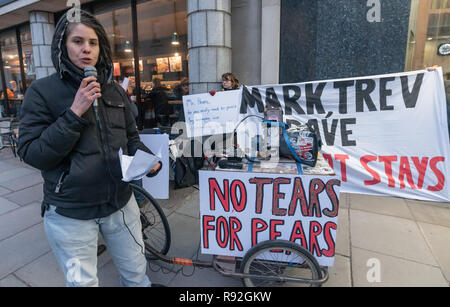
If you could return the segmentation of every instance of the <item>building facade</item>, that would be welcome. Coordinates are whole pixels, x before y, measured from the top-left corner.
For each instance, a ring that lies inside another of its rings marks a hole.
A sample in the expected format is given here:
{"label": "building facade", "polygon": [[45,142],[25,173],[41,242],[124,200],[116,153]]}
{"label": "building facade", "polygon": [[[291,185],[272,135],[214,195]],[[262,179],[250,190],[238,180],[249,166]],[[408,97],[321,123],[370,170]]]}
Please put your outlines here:
{"label": "building facade", "polygon": [[[159,78],[170,93],[185,78],[189,78],[191,94],[221,89],[221,74],[232,71],[243,84],[251,85],[299,82],[392,73],[420,69],[434,65],[443,66],[448,96],[450,76],[450,0],[182,0],[102,0],[88,1],[66,0],[0,0],[0,89],[4,116],[12,112],[10,98],[20,100],[31,82],[54,73],[50,55],[51,40],[56,23],[62,14],[78,5],[96,16],[106,29],[113,50],[114,78],[121,83],[126,77],[141,90],[134,93],[138,102],[152,85],[151,80]],[[146,118],[142,108],[141,119]]]}

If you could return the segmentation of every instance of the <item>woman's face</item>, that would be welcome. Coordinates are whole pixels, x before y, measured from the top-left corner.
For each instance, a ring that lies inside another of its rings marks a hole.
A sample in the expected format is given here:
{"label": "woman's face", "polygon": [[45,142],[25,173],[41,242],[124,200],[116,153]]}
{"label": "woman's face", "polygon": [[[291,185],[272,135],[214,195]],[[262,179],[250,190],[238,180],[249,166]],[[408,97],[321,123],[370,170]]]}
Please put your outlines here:
{"label": "woman's face", "polygon": [[100,52],[99,42],[98,37],[96,33],[93,28],[88,27],[83,24],[79,23],[72,30],[67,39],[66,45],[68,53],[69,58],[74,65],[81,69],[83,69],[88,66],[96,66]]}
{"label": "woman's face", "polygon": [[232,81],[227,78],[224,78],[222,81],[222,85],[224,89],[232,89]]}
{"label": "woman's face", "polygon": [[189,92],[189,85],[188,83],[184,83],[183,85],[182,83],[182,89],[185,94],[188,94]]}

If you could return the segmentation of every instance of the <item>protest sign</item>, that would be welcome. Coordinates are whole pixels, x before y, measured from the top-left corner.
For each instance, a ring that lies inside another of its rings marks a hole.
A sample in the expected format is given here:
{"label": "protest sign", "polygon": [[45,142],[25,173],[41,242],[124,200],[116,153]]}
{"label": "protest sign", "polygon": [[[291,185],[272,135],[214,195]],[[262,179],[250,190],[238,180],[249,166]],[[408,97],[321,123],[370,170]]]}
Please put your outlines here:
{"label": "protest sign", "polygon": [[324,145],[322,149],[324,156],[342,180],[342,192],[382,195],[391,195],[406,198],[446,202],[450,201],[450,190],[449,186],[450,166],[449,162],[450,152],[445,93],[442,72],[442,68],[437,71],[421,71],[360,78],[265,86],[243,87],[239,110],[241,118],[253,114],[262,115],[266,107],[281,107],[284,112],[284,121],[291,125],[297,122],[307,123],[319,133]]}
{"label": "protest sign", "polygon": [[159,135],[151,134],[140,134],[141,141],[162,161],[162,168],[157,176],[151,178],[145,177],[143,179],[143,188],[151,194],[153,198],[158,199],[169,199],[169,170],[170,166],[169,159],[169,136],[166,134]]}
{"label": "protest sign", "polygon": [[226,133],[232,133],[239,118],[239,106],[238,106],[240,91],[236,90],[237,91],[218,92],[213,95],[209,93],[195,95],[183,96],[183,103],[186,122],[187,133],[188,137],[194,137]]}
{"label": "protest sign", "polygon": [[202,253],[211,254],[242,257],[253,246],[263,241],[279,239],[295,242],[311,252],[316,258],[321,266],[333,266],[336,242],[337,220],[339,208],[339,201],[340,181],[334,176],[307,176],[280,174],[270,174],[238,172],[199,171],[201,241]]}

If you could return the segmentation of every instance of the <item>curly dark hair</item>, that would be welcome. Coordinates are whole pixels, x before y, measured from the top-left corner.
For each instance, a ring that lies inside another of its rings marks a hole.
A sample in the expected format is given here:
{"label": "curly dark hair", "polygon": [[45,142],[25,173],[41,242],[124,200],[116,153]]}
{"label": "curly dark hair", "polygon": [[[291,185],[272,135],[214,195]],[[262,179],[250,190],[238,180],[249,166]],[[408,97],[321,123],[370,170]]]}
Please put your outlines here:
{"label": "curly dark hair", "polygon": [[112,60],[112,53],[108,37],[105,30],[99,21],[92,15],[86,11],[80,10],[79,12],[80,19],[77,21],[71,21],[68,17],[68,12],[61,17],[56,26],[52,42],[52,61],[56,69],[62,76],[67,72],[75,72],[79,79],[82,74],[77,67],[73,66],[68,58],[68,54],[66,46],[67,39],[72,31],[79,23],[93,29],[98,37],[98,40],[100,52],[96,66],[98,73],[104,75],[104,79],[107,80],[112,73],[113,69]]}
{"label": "curly dark hair", "polygon": [[[100,52],[97,64],[97,66],[108,66],[112,61],[112,53],[108,37],[104,28],[96,18],[92,15],[86,11],[80,10],[80,23],[84,25],[93,29],[98,37],[99,41]],[[65,34],[63,38],[63,42],[65,45],[67,38],[78,23],[79,22],[69,22]]]}

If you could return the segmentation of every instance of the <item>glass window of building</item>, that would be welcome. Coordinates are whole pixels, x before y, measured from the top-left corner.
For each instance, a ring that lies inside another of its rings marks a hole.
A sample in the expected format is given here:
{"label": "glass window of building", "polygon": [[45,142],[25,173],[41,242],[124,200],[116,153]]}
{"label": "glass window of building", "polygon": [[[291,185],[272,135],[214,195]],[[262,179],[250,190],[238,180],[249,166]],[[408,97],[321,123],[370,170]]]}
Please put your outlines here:
{"label": "glass window of building", "polygon": [[[137,14],[139,42],[139,65],[141,85],[141,91],[146,102],[145,109],[145,126],[152,126],[151,118],[158,120],[158,116],[171,113],[175,121],[184,119],[181,101],[183,94],[188,94],[189,88],[188,74],[187,21],[187,0],[161,0],[159,1],[143,1],[137,5]],[[160,93],[165,90],[165,95]],[[180,83],[185,84],[183,88]]]}
{"label": "glass window of building", "polygon": [[[4,108],[3,113],[7,115],[12,114],[16,114],[17,105],[14,101],[23,95],[23,90],[21,87],[21,76],[19,55],[18,53],[16,32],[15,29],[0,34],[0,42],[4,74],[5,79],[4,84],[6,84],[7,99],[9,100],[9,103],[4,103]],[[0,95],[2,101],[4,98],[4,89]]]}
{"label": "glass window of building", "polygon": [[131,7],[129,2],[124,3],[116,2],[112,3],[108,1],[107,3],[96,6],[94,10],[95,16],[103,26],[108,36],[112,52],[112,58],[114,65],[114,79],[121,84],[126,77],[130,77],[134,75],[134,67],[133,62],[134,58],[133,51],[133,41],[131,15]]}
{"label": "glass window of building", "polygon": [[31,83],[36,79],[36,74],[35,70],[32,43],[30,28],[30,24],[26,24],[28,25],[23,26],[19,29],[20,33],[22,52],[24,70],[25,78],[25,85],[27,89]]}
{"label": "glass window of building", "polygon": [[187,62],[188,58],[187,41],[187,21],[186,0],[168,0],[164,1],[148,1],[137,5],[138,19],[139,46],[141,86],[145,89],[151,89],[152,86],[151,81],[155,78],[161,79],[162,83],[168,90],[172,90],[178,85],[182,78],[188,77],[188,67]]}
{"label": "glass window of building", "polygon": [[409,35],[406,66],[406,70],[413,70],[422,69],[429,66],[438,65],[443,67],[445,83],[450,82],[450,0],[412,0]]}
{"label": "glass window of building", "polygon": [[7,98],[13,98],[22,93],[20,86],[21,82],[20,63],[19,56],[17,47],[16,30],[12,30],[5,33],[0,34],[0,38],[1,50],[4,68],[4,70],[7,87],[10,91]]}

